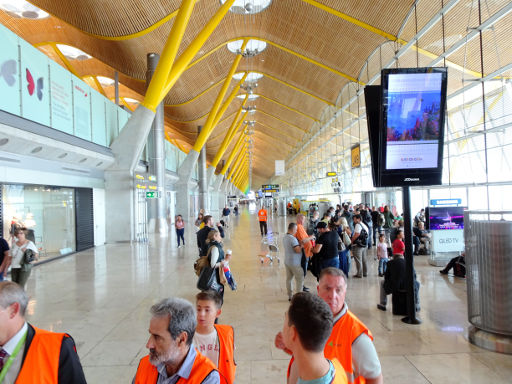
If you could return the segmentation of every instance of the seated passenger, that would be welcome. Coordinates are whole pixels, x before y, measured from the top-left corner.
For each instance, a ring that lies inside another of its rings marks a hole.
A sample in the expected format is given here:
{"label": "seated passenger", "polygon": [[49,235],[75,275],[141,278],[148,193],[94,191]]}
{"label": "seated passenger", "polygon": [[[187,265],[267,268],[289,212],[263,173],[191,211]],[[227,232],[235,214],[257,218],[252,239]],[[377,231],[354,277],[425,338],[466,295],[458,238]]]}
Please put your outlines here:
{"label": "seated passenger", "polygon": [[449,270],[453,268],[454,274],[454,276],[464,278],[466,277],[465,255],[465,253],[462,253],[461,255],[451,259],[444,269],[440,270],[441,275],[442,274],[448,274]]}
{"label": "seated passenger", "polygon": [[427,230],[425,230],[424,224],[423,222],[419,222],[417,227],[413,227],[413,231],[414,255],[419,255],[420,245],[423,244],[424,246],[425,254],[428,253],[429,249],[430,236],[431,236]]}
{"label": "seated passenger", "polygon": [[329,306],[319,297],[303,291],[294,295],[289,308],[285,315],[282,334],[284,345],[292,352],[294,364],[291,364],[287,374],[289,382],[294,382],[298,379],[301,384],[330,384],[347,383],[347,378],[343,367],[337,359],[327,360],[324,354],[324,347],[331,333],[333,325],[333,316]]}
{"label": "seated passenger", "polygon": [[211,360],[217,368],[221,376],[229,384],[233,384],[235,380],[236,365],[234,359],[234,328],[228,325],[214,324],[221,313],[222,299],[218,293],[212,290],[200,292],[196,296],[197,326],[193,341],[198,351]]}
{"label": "seated passenger", "polygon": [[149,350],[149,354],[141,359],[132,384],[184,383],[220,384],[220,378],[219,373],[212,362],[195,349],[192,342],[197,324],[196,317],[192,304],[183,299],[175,298],[168,298],[161,301],[151,307],[150,311],[152,315],[149,326],[150,335],[146,346]]}

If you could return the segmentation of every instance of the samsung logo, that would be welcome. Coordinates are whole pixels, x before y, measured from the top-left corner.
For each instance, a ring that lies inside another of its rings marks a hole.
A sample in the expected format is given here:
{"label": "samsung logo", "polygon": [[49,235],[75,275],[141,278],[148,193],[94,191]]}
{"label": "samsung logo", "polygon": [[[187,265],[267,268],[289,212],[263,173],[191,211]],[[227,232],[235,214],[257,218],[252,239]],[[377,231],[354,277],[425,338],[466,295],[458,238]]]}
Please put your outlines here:
{"label": "samsung logo", "polygon": [[404,181],[409,182],[415,181],[419,181],[421,179],[417,178],[405,178]]}

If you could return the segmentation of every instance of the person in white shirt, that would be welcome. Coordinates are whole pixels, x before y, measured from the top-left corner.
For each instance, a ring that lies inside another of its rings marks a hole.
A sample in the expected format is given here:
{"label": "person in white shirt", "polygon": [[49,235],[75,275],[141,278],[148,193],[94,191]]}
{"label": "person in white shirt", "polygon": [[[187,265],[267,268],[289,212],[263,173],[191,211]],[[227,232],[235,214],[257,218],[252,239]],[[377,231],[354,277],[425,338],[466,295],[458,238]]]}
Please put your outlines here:
{"label": "person in white shirt", "polygon": [[366,258],[367,248],[367,240],[362,242],[363,237],[368,238],[368,227],[362,222],[362,218],[360,214],[353,215],[354,229],[352,240],[352,253],[356,264],[357,272],[353,277],[357,278],[366,277],[367,275],[367,262]]}
{"label": "person in white shirt", "polygon": [[38,255],[38,250],[34,243],[26,238],[26,231],[25,227],[20,229],[16,229],[15,234],[17,241],[13,244],[11,252],[12,257],[11,266],[11,275],[12,281],[18,283],[23,289],[30,275],[32,266],[33,265],[24,263],[24,254],[27,249],[32,250],[37,261]]}

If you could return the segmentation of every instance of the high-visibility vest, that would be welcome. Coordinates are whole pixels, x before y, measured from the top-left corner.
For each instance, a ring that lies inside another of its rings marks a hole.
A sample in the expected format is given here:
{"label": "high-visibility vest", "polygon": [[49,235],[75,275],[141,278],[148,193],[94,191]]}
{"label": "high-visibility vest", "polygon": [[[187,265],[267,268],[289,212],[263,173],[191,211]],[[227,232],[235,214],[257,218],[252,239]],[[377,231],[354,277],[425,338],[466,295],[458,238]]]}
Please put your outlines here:
{"label": "high-visibility vest", "polygon": [[215,327],[219,340],[220,347],[218,363],[218,370],[221,375],[225,378],[228,384],[233,384],[235,380],[236,366],[234,359],[234,331],[231,326],[227,325],[216,324]]}
{"label": "high-visibility vest", "polygon": [[354,377],[352,358],[352,344],[362,333],[366,333],[373,341],[373,336],[367,327],[351,312],[347,309],[347,313],[340,318],[334,325],[333,329],[324,349],[324,353],[326,358],[331,360],[336,359],[341,363],[345,370],[347,378],[349,383],[360,384],[364,384],[365,380],[362,376]]}
{"label": "high-visibility vest", "polygon": [[267,211],[263,209],[262,209],[258,211],[258,215],[259,221],[267,221]]}
{"label": "high-visibility vest", "polygon": [[[200,384],[212,371],[216,370],[214,365],[211,361],[196,350],[196,357],[194,361],[190,375],[188,379],[180,378],[177,382],[177,384],[183,384],[187,383],[196,384]],[[146,356],[140,360],[135,379],[135,384],[156,384],[158,379],[159,374],[157,368],[149,362],[149,356]]]}
{"label": "high-visibility vest", "polygon": [[[334,367],[335,371],[335,375],[333,379],[330,383],[331,384],[348,384],[348,380],[344,369],[340,362],[335,358],[336,359],[330,359]],[[290,374],[290,370],[292,365],[294,361],[294,357],[292,356],[290,360],[287,372],[287,378],[289,378]]]}
{"label": "high-visibility vest", "polygon": [[35,332],[24,361],[15,383],[20,384],[32,384],[39,383],[58,384],[58,379],[59,364],[60,352],[63,338],[69,335],[62,333],[56,333],[40,329],[33,327]]}

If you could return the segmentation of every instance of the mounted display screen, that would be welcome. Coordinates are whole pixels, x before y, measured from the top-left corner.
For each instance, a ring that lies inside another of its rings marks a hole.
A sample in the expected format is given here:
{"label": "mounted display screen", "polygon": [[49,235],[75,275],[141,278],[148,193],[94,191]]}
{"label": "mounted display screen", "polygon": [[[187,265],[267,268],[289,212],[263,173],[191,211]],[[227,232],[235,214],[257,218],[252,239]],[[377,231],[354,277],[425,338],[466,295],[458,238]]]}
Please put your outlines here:
{"label": "mounted display screen", "polygon": [[464,207],[430,207],[429,212],[429,230],[443,230],[464,229]]}
{"label": "mounted display screen", "polygon": [[442,172],[442,158],[444,139],[444,122],[446,102],[447,73],[445,68],[412,68],[410,69],[386,69],[382,71],[382,96],[380,150],[381,155],[379,164],[381,185],[386,186],[421,185],[430,185],[441,184]]}

